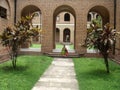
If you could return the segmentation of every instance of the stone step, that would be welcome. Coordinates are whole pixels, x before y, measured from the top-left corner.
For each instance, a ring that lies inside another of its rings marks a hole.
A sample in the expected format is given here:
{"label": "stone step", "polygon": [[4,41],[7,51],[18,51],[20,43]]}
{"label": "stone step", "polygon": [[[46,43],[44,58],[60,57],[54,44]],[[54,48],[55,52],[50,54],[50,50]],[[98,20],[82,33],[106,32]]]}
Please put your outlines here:
{"label": "stone step", "polygon": [[46,53],[46,55],[53,57],[57,57],[61,58],[59,57],[66,58],[73,58],[74,57],[76,58],[84,55],[80,54],[82,55],[75,53],[68,53],[68,55],[67,56],[63,55],[62,56],[60,52],[53,52],[51,53]]}

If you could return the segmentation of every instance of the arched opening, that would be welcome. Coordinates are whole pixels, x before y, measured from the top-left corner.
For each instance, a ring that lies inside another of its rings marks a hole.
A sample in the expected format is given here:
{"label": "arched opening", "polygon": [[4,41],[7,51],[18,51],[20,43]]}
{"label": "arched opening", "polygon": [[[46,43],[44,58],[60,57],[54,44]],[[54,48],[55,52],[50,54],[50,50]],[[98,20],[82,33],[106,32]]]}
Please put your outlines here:
{"label": "arched opening", "polygon": [[[93,7],[89,10],[88,15],[91,14],[92,16],[92,17],[90,21],[87,21],[87,29],[91,28],[90,27],[90,25],[93,21],[96,22],[99,28],[99,29],[103,30],[102,29],[106,23],[109,23],[109,19],[110,15],[109,17],[109,11],[107,10],[108,9],[102,6],[96,6],[94,7]],[[87,49],[87,53],[96,53],[96,50],[91,49]]]}
{"label": "arched opening", "polygon": [[64,16],[64,21],[70,21],[70,14],[69,13],[65,13]]}
{"label": "arched opening", "polygon": [[91,21],[91,14],[89,12],[87,16],[87,21]]}
{"label": "arched opening", "polygon": [[99,28],[102,28],[103,26],[103,21],[102,17],[99,13],[95,12],[90,12],[89,11],[88,16],[90,15],[91,16],[86,18],[88,18],[87,21],[87,28],[90,28],[90,24],[94,21],[95,22],[99,25]]}
{"label": "arched opening", "polygon": [[94,16],[96,17],[100,16],[102,20],[102,26],[103,26],[107,23],[109,23],[109,17],[110,19],[109,12],[110,11],[106,10],[108,9],[103,6],[95,6],[91,8],[88,13],[91,12],[93,12]]}
{"label": "arched opening", "polygon": [[[39,8],[33,5],[29,5],[25,7],[24,7],[21,13],[21,17],[30,16],[34,15],[32,19],[32,23],[33,27],[37,27],[41,29],[42,31],[42,14]],[[31,37],[32,38],[28,41],[31,43],[26,42],[25,45],[22,46],[22,48],[36,49],[38,49],[40,51],[42,43],[42,33],[39,33],[39,36]]]}
{"label": "arched opening", "polygon": [[70,42],[70,29],[66,28],[65,30],[64,28],[63,37],[63,41],[66,42]]}
{"label": "arched opening", "polygon": [[[61,6],[55,9],[55,11],[53,15],[53,21],[54,19],[53,23],[54,31],[53,36],[54,34],[53,41],[54,39],[53,47],[54,45],[53,51],[61,51],[62,48],[65,43],[66,46],[70,46],[70,48],[72,44],[72,48],[69,49],[74,52],[75,52],[74,47],[75,41],[75,37],[74,39],[75,35],[75,22],[76,18],[75,15],[75,11],[70,6],[64,5],[62,6]],[[56,33],[56,28],[59,28],[59,42],[55,42],[58,40],[56,40],[58,37]]]}

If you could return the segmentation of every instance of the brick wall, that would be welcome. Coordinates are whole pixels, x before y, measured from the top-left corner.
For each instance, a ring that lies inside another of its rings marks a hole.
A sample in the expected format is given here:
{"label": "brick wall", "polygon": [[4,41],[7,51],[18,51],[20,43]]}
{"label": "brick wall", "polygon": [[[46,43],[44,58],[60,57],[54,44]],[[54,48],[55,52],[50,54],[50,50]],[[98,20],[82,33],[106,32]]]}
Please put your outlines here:
{"label": "brick wall", "polygon": [[[116,31],[120,32],[120,8],[119,10],[120,6],[120,0],[116,0],[117,2],[117,7],[116,11],[117,9],[116,14]],[[120,62],[120,36],[118,39],[117,37],[116,48],[116,53],[114,57],[119,64]]]}
{"label": "brick wall", "polygon": [[[14,2],[13,1],[15,0],[0,0],[0,6],[1,6],[7,9],[7,18],[5,19],[0,17],[0,34],[1,34],[3,30],[4,30],[6,26],[13,26],[14,20]],[[5,47],[3,47],[0,43],[0,62],[5,61],[3,60],[7,60],[11,57],[9,57],[8,52]]]}
{"label": "brick wall", "polygon": [[[67,11],[74,15],[75,21],[75,31],[74,33],[75,37],[74,42],[75,50],[76,52],[81,54],[86,52],[86,50],[80,46],[84,43],[84,39],[86,35],[87,23],[87,16],[89,11],[95,11],[102,15],[104,20],[104,24],[105,23],[109,21],[112,25],[114,22],[114,15],[113,10],[114,12],[114,7],[113,0],[17,0],[17,20],[19,20],[21,16],[22,12],[26,6],[31,5],[35,6],[36,7],[41,10],[42,15],[43,39],[42,43],[42,47],[41,49],[43,53],[48,52],[52,52],[53,49],[55,45],[55,37],[54,39],[55,32],[54,34],[55,29],[54,25],[55,21],[55,16],[56,16],[63,11]],[[10,7],[10,17],[9,21],[6,21],[2,20],[3,21],[1,25],[0,23],[0,26],[6,25],[6,23],[13,23],[14,13],[14,5],[13,1],[15,0],[8,0]],[[32,6],[31,8],[28,9],[32,9]],[[1,18],[0,20],[1,21]]]}
{"label": "brick wall", "polygon": [[[117,6],[116,19],[116,29],[119,33],[120,31],[120,8],[119,10],[120,6],[120,0],[117,0]],[[119,48],[120,50],[120,39],[118,39],[117,44],[117,48]]]}

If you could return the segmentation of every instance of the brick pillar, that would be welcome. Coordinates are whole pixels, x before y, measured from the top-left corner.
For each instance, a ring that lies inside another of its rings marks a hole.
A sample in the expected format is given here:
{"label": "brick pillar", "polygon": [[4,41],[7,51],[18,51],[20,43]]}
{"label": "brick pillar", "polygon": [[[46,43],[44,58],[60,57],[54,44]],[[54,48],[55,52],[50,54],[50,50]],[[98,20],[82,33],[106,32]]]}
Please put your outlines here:
{"label": "brick pillar", "polygon": [[[86,36],[87,22],[86,23],[87,17],[87,15],[81,14],[79,11],[78,13],[78,17],[76,19],[76,23],[75,27],[76,25],[75,36],[75,51],[80,54],[82,54],[86,53],[86,48],[84,48],[80,45],[84,44],[84,40]],[[83,24],[83,22],[84,22],[84,23]]]}
{"label": "brick pillar", "polygon": [[[119,11],[120,5],[120,0],[117,0],[117,4],[116,9],[117,7],[116,11],[117,9],[116,14],[116,31],[119,32],[120,32],[120,9]],[[120,55],[120,38],[117,38],[116,49],[116,54],[119,55]]]}
{"label": "brick pillar", "polygon": [[41,52],[45,53],[49,52],[53,52],[52,51],[54,47],[54,41],[55,43],[54,38],[55,35],[53,34],[55,34],[53,30],[54,30],[53,27],[53,18],[52,14],[48,11],[49,12],[46,12],[42,15],[44,16],[43,20],[42,24],[43,22],[42,26],[43,24],[43,34],[42,43]]}

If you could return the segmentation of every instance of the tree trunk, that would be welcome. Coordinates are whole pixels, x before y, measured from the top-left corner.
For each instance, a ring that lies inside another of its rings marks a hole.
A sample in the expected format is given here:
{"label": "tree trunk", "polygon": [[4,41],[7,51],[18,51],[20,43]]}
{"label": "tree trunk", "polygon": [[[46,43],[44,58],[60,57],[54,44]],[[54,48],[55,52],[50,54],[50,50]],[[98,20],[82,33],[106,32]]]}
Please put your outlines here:
{"label": "tree trunk", "polygon": [[16,60],[17,59],[13,58],[12,63],[14,70],[16,67]]}
{"label": "tree trunk", "polygon": [[108,56],[108,54],[104,54],[104,60],[106,67],[107,73],[111,72],[109,70],[109,69]]}
{"label": "tree trunk", "polygon": [[14,70],[16,68],[16,64],[17,58],[15,53],[14,52],[11,56],[12,63]]}

